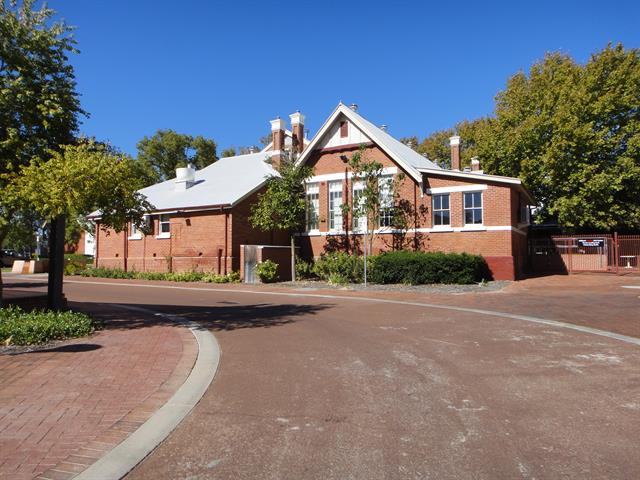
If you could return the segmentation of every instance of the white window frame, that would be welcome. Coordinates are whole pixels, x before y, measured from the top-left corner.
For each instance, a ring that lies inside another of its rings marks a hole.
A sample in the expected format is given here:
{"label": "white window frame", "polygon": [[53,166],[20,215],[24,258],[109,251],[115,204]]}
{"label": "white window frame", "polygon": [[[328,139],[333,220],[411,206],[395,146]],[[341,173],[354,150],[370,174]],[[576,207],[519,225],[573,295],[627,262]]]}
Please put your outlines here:
{"label": "white window frame", "polygon": [[[306,184],[306,231],[311,232],[319,231],[319,213],[320,201],[319,199],[320,187],[319,183],[315,182]],[[314,224],[314,229],[309,227]]]}
{"label": "white window frame", "polygon": [[360,196],[365,187],[364,182],[360,181],[352,181],[352,203],[353,207],[351,211],[352,217],[352,228],[354,232],[363,232],[366,227],[366,217],[367,216],[363,215],[356,217],[354,210],[357,203],[361,203]]}
{"label": "white window frame", "polygon": [[130,222],[129,229],[129,233],[128,240],[141,240],[142,238],[142,234],[141,230],[137,228],[134,222]]}
{"label": "white window frame", "polygon": [[[484,226],[484,202],[483,195],[482,191],[474,191],[470,192],[463,192],[463,219],[465,227],[474,228],[480,227]],[[468,210],[473,211],[480,210],[480,223],[467,223],[466,213]],[[466,198],[469,194],[473,200],[473,194],[479,194],[480,198],[480,204],[479,208],[472,200],[472,206],[467,208],[466,203]]]}
{"label": "white window frame", "polygon": [[378,221],[378,225],[380,229],[393,227],[393,197],[392,193],[393,181],[393,176],[386,175],[379,178],[378,183],[379,197],[379,204],[380,208]]}
{"label": "white window frame", "polygon": [[[432,227],[435,229],[451,229],[451,202],[450,193],[438,193],[432,195]],[[444,223],[436,224],[436,212],[448,212],[448,223]],[[443,196],[447,198],[448,208],[442,208],[442,200]],[[436,209],[436,198],[440,198],[440,207]]]}
{"label": "white window frame", "polygon": [[[329,181],[327,186],[328,194],[328,210],[329,222],[328,226],[330,231],[342,231],[344,227],[343,222],[342,208],[343,200],[343,189],[342,180]],[[339,204],[336,204],[336,199],[340,198]]]}
{"label": "white window frame", "polygon": [[[165,239],[171,237],[171,232],[170,225],[171,216],[168,214],[160,214],[158,217],[158,235],[155,237],[158,239]],[[163,225],[168,225],[168,232],[163,232]],[[162,218],[165,217],[165,220]]]}

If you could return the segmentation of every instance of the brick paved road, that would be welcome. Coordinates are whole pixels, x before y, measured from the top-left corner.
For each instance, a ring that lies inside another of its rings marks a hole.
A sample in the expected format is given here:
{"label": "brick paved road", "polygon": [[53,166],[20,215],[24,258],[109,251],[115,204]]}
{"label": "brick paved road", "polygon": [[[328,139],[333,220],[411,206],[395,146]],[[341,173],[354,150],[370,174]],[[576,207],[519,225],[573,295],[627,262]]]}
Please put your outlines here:
{"label": "brick paved road", "polygon": [[30,479],[42,474],[42,478],[62,479],[82,470],[118,443],[141,424],[174,393],[189,373],[197,354],[197,346],[190,332],[186,329],[165,324],[151,324],[142,315],[95,304],[89,308],[99,313],[99,317],[107,321],[106,329],[86,338],[61,343],[48,350],[12,355],[0,355],[0,478],[15,479]]}

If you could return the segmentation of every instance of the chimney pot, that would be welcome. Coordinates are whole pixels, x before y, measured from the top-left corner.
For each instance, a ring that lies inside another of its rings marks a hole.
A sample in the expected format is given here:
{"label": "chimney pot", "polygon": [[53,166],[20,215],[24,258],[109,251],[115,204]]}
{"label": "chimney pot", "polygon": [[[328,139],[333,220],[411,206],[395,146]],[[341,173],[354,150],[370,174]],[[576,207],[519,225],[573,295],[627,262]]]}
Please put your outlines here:
{"label": "chimney pot", "polygon": [[471,170],[474,171],[480,171],[481,169],[481,167],[479,159],[477,156],[475,156],[471,158]]}
{"label": "chimney pot", "polygon": [[176,168],[175,190],[182,191],[186,190],[192,186],[195,182],[195,175],[196,169],[193,164],[189,163],[186,167],[180,167]]}
{"label": "chimney pot", "polygon": [[349,108],[355,112],[357,112],[358,108],[358,105],[354,103],[352,103]]}

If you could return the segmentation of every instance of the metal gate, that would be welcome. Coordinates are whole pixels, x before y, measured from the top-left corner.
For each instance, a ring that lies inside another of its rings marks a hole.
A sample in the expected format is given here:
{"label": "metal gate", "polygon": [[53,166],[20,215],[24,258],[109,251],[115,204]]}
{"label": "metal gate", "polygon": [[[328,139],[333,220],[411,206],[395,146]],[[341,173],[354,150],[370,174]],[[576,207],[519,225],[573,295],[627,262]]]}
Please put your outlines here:
{"label": "metal gate", "polygon": [[640,235],[595,234],[594,235],[555,236],[544,238],[532,238],[529,242],[529,253],[531,269],[535,272],[561,272],[565,273],[582,272],[604,272],[627,273],[640,271]]}
{"label": "metal gate", "polygon": [[256,276],[256,270],[258,254],[258,250],[259,246],[255,245],[243,245],[244,250],[243,254],[244,258],[244,283],[257,283]]}

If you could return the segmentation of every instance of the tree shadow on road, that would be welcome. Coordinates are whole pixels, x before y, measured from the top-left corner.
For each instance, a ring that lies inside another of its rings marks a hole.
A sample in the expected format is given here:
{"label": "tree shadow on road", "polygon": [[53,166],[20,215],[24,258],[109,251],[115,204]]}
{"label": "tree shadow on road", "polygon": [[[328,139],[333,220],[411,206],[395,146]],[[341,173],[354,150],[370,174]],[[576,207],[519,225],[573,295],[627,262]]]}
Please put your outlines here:
{"label": "tree shadow on road", "polygon": [[[153,305],[146,304],[128,305],[131,309],[118,307],[108,304],[70,303],[70,307],[75,310],[84,311],[98,318],[103,324],[103,329],[124,329],[145,328],[156,325],[167,325],[176,326],[180,324],[180,320],[193,321],[205,328],[216,331],[228,331],[247,328],[267,328],[289,324],[297,321],[302,317],[314,315],[334,305],[328,304],[272,304],[268,303],[236,304],[234,302],[224,301],[211,306]],[[142,309],[162,314],[155,315],[136,309]]]}

